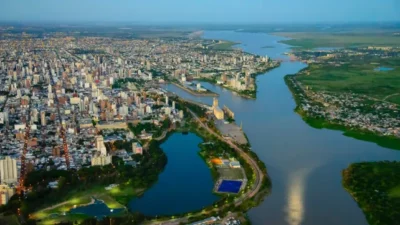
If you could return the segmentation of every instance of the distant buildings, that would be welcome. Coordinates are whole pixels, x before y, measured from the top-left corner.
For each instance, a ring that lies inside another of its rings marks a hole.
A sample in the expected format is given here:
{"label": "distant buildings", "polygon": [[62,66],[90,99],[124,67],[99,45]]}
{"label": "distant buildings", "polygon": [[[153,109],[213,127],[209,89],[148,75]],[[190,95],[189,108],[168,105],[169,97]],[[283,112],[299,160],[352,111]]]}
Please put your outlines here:
{"label": "distant buildings", "polygon": [[9,184],[16,183],[18,178],[17,167],[16,160],[8,156],[6,156],[5,159],[0,160],[0,180],[2,184]]}

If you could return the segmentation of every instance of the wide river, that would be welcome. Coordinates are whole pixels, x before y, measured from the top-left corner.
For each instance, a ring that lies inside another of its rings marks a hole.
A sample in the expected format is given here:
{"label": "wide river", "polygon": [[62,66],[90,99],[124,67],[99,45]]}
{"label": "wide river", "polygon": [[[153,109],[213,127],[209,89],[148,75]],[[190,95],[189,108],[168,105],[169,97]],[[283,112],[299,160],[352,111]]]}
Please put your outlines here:
{"label": "wide river", "polygon": [[[207,88],[220,94],[219,101],[221,105],[226,105],[235,112],[235,118],[238,123],[243,122],[243,128],[249,139],[253,149],[265,164],[272,181],[272,192],[261,205],[249,211],[249,216],[253,224],[284,225],[367,225],[367,221],[356,203],[341,185],[341,171],[353,162],[387,160],[400,160],[400,152],[384,148],[372,143],[361,141],[344,136],[340,131],[314,129],[306,124],[294,111],[295,103],[283,79],[285,75],[295,73],[308,66],[300,62],[283,62],[281,66],[257,78],[258,91],[256,100],[251,100],[240,97],[229,91],[214,85],[203,83]],[[247,33],[228,31],[213,31],[204,33],[204,38],[228,40],[241,43],[238,47],[243,49],[247,52],[260,55],[267,55],[273,58],[288,58],[282,53],[290,51],[289,46],[277,42],[284,38],[261,33]],[[185,98],[210,104],[213,98],[205,97],[195,97],[171,85],[166,88]],[[275,48],[264,48],[271,45]]]}

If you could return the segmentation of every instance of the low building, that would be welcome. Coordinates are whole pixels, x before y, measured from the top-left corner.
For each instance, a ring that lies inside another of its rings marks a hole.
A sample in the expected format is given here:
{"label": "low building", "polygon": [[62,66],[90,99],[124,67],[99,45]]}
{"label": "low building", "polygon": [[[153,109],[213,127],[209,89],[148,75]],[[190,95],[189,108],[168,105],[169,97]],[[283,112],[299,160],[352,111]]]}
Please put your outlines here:
{"label": "low building", "polygon": [[58,181],[53,181],[55,182],[49,182],[48,187],[52,189],[57,189],[58,187]]}
{"label": "low building", "polygon": [[237,161],[231,161],[229,164],[230,167],[233,168],[241,168],[241,166],[239,162]]}
{"label": "low building", "polygon": [[132,151],[134,154],[138,154],[142,155],[143,153],[143,147],[139,144],[141,143],[135,142],[133,143],[132,144]]}

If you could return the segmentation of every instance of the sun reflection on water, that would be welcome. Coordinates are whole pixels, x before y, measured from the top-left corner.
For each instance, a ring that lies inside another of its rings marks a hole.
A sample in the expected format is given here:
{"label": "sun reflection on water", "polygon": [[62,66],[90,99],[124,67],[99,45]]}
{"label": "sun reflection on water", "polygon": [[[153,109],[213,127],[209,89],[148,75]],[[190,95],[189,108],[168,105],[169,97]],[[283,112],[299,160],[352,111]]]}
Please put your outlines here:
{"label": "sun reflection on water", "polygon": [[288,201],[286,207],[285,205],[285,210],[287,214],[286,219],[289,225],[299,225],[302,223],[305,211],[304,206],[304,195],[305,185],[307,177],[311,170],[309,169],[301,169],[289,175],[288,190]]}

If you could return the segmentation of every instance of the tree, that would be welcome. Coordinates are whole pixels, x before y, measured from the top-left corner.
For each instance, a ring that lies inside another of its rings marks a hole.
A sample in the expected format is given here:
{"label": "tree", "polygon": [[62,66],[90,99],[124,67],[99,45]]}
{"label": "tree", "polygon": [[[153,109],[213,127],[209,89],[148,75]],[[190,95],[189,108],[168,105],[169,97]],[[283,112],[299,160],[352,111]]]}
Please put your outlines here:
{"label": "tree", "polygon": [[66,182],[67,181],[65,177],[60,177],[58,180],[58,189],[62,189],[64,186]]}

